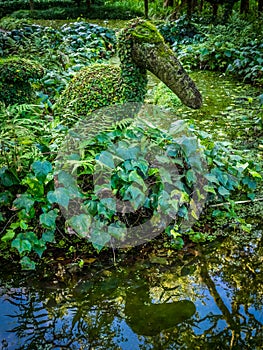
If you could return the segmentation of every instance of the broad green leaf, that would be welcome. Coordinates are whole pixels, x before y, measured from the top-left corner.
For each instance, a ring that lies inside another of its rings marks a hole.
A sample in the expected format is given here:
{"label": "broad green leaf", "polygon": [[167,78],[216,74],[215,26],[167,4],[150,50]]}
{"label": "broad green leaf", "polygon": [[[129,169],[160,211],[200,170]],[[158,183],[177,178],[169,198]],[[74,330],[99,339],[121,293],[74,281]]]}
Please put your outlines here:
{"label": "broad green leaf", "polygon": [[116,200],[113,198],[110,197],[106,198],[101,198],[100,201],[106,208],[112,211],[116,212]]}
{"label": "broad green leaf", "polygon": [[13,205],[15,208],[20,209],[24,208],[27,211],[25,212],[29,212],[33,205],[34,205],[35,201],[31,196],[32,195],[26,194],[21,194],[15,201],[14,199]]}
{"label": "broad green leaf", "polygon": [[35,262],[30,259],[29,257],[25,256],[20,260],[20,263],[23,271],[24,270],[35,270]]}
{"label": "broad green leaf", "polygon": [[37,197],[42,197],[44,194],[44,187],[42,183],[36,178],[32,177],[27,177],[29,178],[25,178],[22,182],[22,184],[26,184],[29,186],[30,190],[29,192],[34,196]]}
{"label": "broad green leaf", "polygon": [[50,243],[54,241],[55,237],[54,232],[53,230],[49,230],[45,231],[42,235],[42,240],[45,242],[50,242]]}
{"label": "broad green leaf", "polygon": [[108,232],[108,226],[106,225],[102,222],[98,221],[94,221],[92,224],[91,230],[91,234],[89,239],[96,250],[100,251],[106,244],[110,241],[111,237]]}
{"label": "broad green leaf", "polygon": [[207,185],[206,186],[205,184],[204,189],[206,192],[216,194],[214,187]]}
{"label": "broad green leaf", "polygon": [[231,194],[230,193],[225,187],[221,186],[217,188],[219,189],[218,190],[219,194],[225,197],[227,197]]}
{"label": "broad green leaf", "polygon": [[247,185],[250,190],[255,190],[257,186],[257,182],[249,177],[247,175],[246,177],[242,179],[242,183],[245,185]]}
{"label": "broad green leaf", "polygon": [[108,228],[108,233],[112,236],[117,239],[123,239],[125,237],[126,229],[125,225],[123,223],[117,222],[116,223],[110,224]]}
{"label": "broad green leaf", "polygon": [[0,170],[0,185],[2,185],[5,187],[10,187],[19,183],[19,181],[16,175],[6,167],[2,167]]}
{"label": "broad green leaf", "polygon": [[143,190],[146,190],[147,188],[145,184],[143,179],[142,178],[137,172],[138,171],[134,170],[129,173],[129,178],[127,179],[131,182],[135,182],[141,186],[142,186]]}
{"label": "broad green leaf", "polygon": [[194,183],[197,181],[194,171],[191,169],[189,169],[186,173],[186,177],[188,184],[192,185]]}
{"label": "broad green leaf", "polygon": [[111,169],[114,169],[115,167],[115,165],[112,153],[111,153],[107,151],[103,151],[96,160],[98,162],[106,166]]}
{"label": "broad green leaf", "polygon": [[18,251],[20,255],[24,252],[27,251],[31,252],[32,247],[31,243],[27,240],[26,239],[22,239],[19,237],[18,237],[12,241],[11,246],[12,248],[16,248]]}
{"label": "broad green leaf", "polygon": [[187,157],[189,157],[191,155],[196,154],[200,147],[198,142],[197,138],[193,137],[187,137],[185,136],[177,140],[184,152],[186,156]]}
{"label": "broad green leaf", "polygon": [[205,174],[205,178],[210,182],[215,183],[218,185],[219,185],[219,182],[216,176],[211,174],[207,174],[206,176]]}
{"label": "broad green leaf", "polygon": [[53,228],[53,230],[56,226],[56,220],[58,213],[58,212],[57,208],[46,213],[41,214],[40,217],[40,223],[43,227],[48,228]]}
{"label": "broad green leaf", "polygon": [[71,217],[69,220],[67,220],[68,225],[78,234],[83,237],[86,237],[90,235],[90,231],[92,219],[90,215],[82,214]]}
{"label": "broad green leaf", "polygon": [[3,206],[10,205],[13,195],[12,194],[10,191],[5,191],[0,193],[0,207]]}
{"label": "broad green leaf", "polygon": [[131,198],[130,201],[132,206],[136,211],[141,205],[142,207],[144,203],[146,198],[145,194],[137,187],[132,185],[130,185],[126,191],[124,198],[124,200],[129,197]]}
{"label": "broad green leaf", "polygon": [[76,179],[72,175],[67,172],[63,170],[62,170],[58,172],[58,182],[64,186],[65,187],[77,186],[76,185]]}
{"label": "broad green leaf", "polygon": [[46,249],[46,247],[45,242],[41,239],[33,245],[33,250],[37,253],[40,258],[42,257],[43,253]]}
{"label": "broad green leaf", "polygon": [[68,207],[69,202],[70,198],[70,194],[68,190],[68,189],[61,187],[57,188],[56,187],[55,191],[49,191],[47,195],[47,198],[50,203],[57,203],[67,209]]}
{"label": "broad green leaf", "polygon": [[15,235],[15,231],[14,231],[10,229],[8,229],[6,233],[1,239],[3,242],[6,242],[13,239]]}
{"label": "broad green leaf", "polygon": [[253,170],[250,169],[248,170],[250,174],[253,178],[263,179],[262,178],[261,174],[260,174],[257,172]]}
{"label": "broad green leaf", "polygon": [[51,172],[52,171],[52,167],[51,163],[45,160],[46,161],[35,161],[32,165],[31,167],[35,174],[38,179],[42,182],[46,179],[47,174]]}

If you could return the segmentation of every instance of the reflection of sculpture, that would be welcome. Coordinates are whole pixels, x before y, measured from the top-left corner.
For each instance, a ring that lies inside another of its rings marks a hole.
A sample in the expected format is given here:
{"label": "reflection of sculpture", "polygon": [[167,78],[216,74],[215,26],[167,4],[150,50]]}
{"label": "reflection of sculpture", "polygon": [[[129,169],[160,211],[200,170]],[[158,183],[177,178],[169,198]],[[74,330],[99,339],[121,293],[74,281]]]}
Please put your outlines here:
{"label": "reflection of sculpture", "polygon": [[[196,255],[179,262],[161,268],[154,268],[148,263],[134,266],[127,266],[120,269],[111,269],[104,273],[98,268],[90,269],[90,273],[78,282],[72,281],[67,288],[59,289],[58,284],[49,286],[42,282],[32,288],[10,288],[15,285],[14,280],[4,282],[2,269],[0,272],[0,350],[2,345],[3,350],[18,348],[17,343],[24,344],[20,349],[81,349],[85,350],[96,349],[200,349],[204,350],[219,349],[246,349],[261,350],[263,333],[262,324],[262,304],[263,300],[262,277],[262,244],[260,240],[253,242],[253,248],[247,249],[238,242],[236,246],[232,237],[220,247],[216,246],[204,249],[199,247]],[[174,301],[179,299],[191,298],[196,304],[196,308],[189,300]],[[159,304],[153,304],[152,298],[158,300]],[[16,343],[14,347],[11,346],[12,339]],[[169,303],[160,302],[168,300],[173,301]],[[149,297],[149,290],[153,293]]]}
{"label": "reflection of sculpture", "polygon": [[151,303],[146,287],[140,287],[140,288],[127,294],[125,308],[126,322],[136,334],[141,335],[153,336],[158,334],[163,330],[175,327],[178,324],[193,316],[196,310],[194,303],[188,300],[181,300],[176,302],[157,304]]}
{"label": "reflection of sculpture", "polygon": [[98,108],[118,103],[131,102],[142,102],[145,98],[147,79],[146,70],[149,70],[165,83],[182,101],[186,105],[193,108],[199,108],[202,103],[202,98],[194,83],[184,70],[172,51],[168,47],[155,26],[145,20],[137,19],[131,22],[119,35],[119,55],[121,62],[121,68],[107,64],[96,64],[82,69],[72,80],[62,95],[58,105],[61,108],[69,108],[79,114],[84,115]]}

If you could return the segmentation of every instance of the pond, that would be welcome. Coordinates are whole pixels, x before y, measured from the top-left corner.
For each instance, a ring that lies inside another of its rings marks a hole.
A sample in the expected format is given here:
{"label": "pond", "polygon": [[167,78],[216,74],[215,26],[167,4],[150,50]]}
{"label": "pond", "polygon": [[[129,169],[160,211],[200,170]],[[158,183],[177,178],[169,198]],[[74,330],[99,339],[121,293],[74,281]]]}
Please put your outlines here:
{"label": "pond", "polygon": [[[0,273],[0,350],[31,349],[47,350],[72,349],[122,349],[126,350],[147,349],[261,349],[263,336],[263,294],[262,265],[263,247],[261,218],[251,219],[251,223],[258,222],[258,227],[246,237],[241,237],[235,232],[229,232],[227,238],[203,245],[188,245],[186,249],[179,252],[163,248],[156,242],[151,250],[147,251],[147,247],[143,247],[133,256],[116,251],[116,263],[105,261],[99,258],[87,258],[82,272],[65,268],[64,262],[54,258],[55,277],[48,278],[43,271],[39,274],[14,272],[3,266]],[[196,112],[181,106],[173,110],[175,119],[186,119],[194,122],[201,129],[211,133],[218,139],[235,141],[236,145],[254,150],[262,161],[263,136],[257,137],[257,121],[262,113],[258,102],[259,90],[228,80],[222,75],[204,72],[190,74],[199,87],[204,97],[204,107]],[[151,102],[152,87],[157,84],[150,80],[148,101]],[[166,124],[162,119],[159,124]]]}
{"label": "pond", "polygon": [[142,251],[134,257],[130,256],[123,257],[117,252],[117,264],[103,263],[99,260],[91,259],[81,274],[72,274],[67,270],[67,278],[63,278],[62,265],[58,264],[56,278],[48,281],[33,274],[22,274],[2,271],[0,275],[0,350],[23,349],[124,349],[128,350],[149,349],[261,349],[263,333],[263,299],[262,262],[263,250],[262,231],[257,230],[247,241],[230,238],[200,246],[193,246],[182,252],[168,252],[161,249],[146,253]]}

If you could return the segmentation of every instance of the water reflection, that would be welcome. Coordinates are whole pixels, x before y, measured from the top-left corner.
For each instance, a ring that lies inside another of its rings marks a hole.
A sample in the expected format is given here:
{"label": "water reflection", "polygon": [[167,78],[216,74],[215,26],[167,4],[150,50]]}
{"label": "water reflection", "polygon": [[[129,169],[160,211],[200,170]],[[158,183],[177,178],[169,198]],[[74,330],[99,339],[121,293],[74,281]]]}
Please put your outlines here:
{"label": "water reflection", "polygon": [[153,349],[261,349],[263,336],[262,329],[263,322],[262,249],[262,241],[259,236],[245,244],[230,239],[223,242],[220,247],[216,246],[197,247],[191,256],[175,255],[168,258],[156,260],[156,253],[127,266],[122,265],[99,273],[91,267],[86,276],[63,287],[58,285],[44,283],[40,281],[18,287],[14,280],[0,276],[1,283],[0,296],[0,350],[23,349]]}

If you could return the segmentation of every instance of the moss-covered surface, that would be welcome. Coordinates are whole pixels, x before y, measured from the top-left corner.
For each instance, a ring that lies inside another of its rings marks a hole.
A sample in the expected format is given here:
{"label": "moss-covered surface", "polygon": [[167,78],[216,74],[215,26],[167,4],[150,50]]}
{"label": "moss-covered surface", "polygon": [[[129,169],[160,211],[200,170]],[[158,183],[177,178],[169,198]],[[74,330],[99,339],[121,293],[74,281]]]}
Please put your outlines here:
{"label": "moss-covered surface", "polygon": [[118,103],[131,102],[143,102],[146,94],[147,78],[147,70],[151,71],[163,81],[175,93],[179,96],[183,103],[193,108],[200,108],[202,101],[201,96],[194,83],[187,74],[174,55],[174,54],[165,44],[163,38],[154,25],[149,22],[142,19],[137,19],[129,22],[127,26],[118,34],[118,52],[121,63],[120,69],[110,65],[93,65],[80,71],[69,84],[57,104],[58,110],[68,108],[80,115],[83,116],[101,107]]}
{"label": "moss-covered surface", "polygon": [[32,87],[31,89],[30,79],[37,79],[41,78],[44,73],[43,67],[37,63],[33,61],[21,58],[15,57],[0,59],[0,101],[6,104],[22,103],[31,102],[34,95]]}
{"label": "moss-covered surface", "polygon": [[71,81],[58,102],[57,107],[59,110],[69,108],[78,114],[83,116],[101,107],[118,103],[131,102],[142,102],[146,94],[147,78],[146,69],[139,67],[134,61],[132,57],[133,40],[131,36],[134,26],[139,21],[131,21],[128,26],[119,33],[118,40],[118,53],[120,58],[121,64],[120,68],[109,64],[96,64],[82,69]]}
{"label": "moss-covered surface", "polygon": [[120,68],[109,64],[94,64],[83,69],[78,73],[75,76],[69,84],[58,102],[57,109],[69,109],[80,115],[84,115],[93,111],[94,110],[104,106],[123,101],[123,96],[120,71]]}

